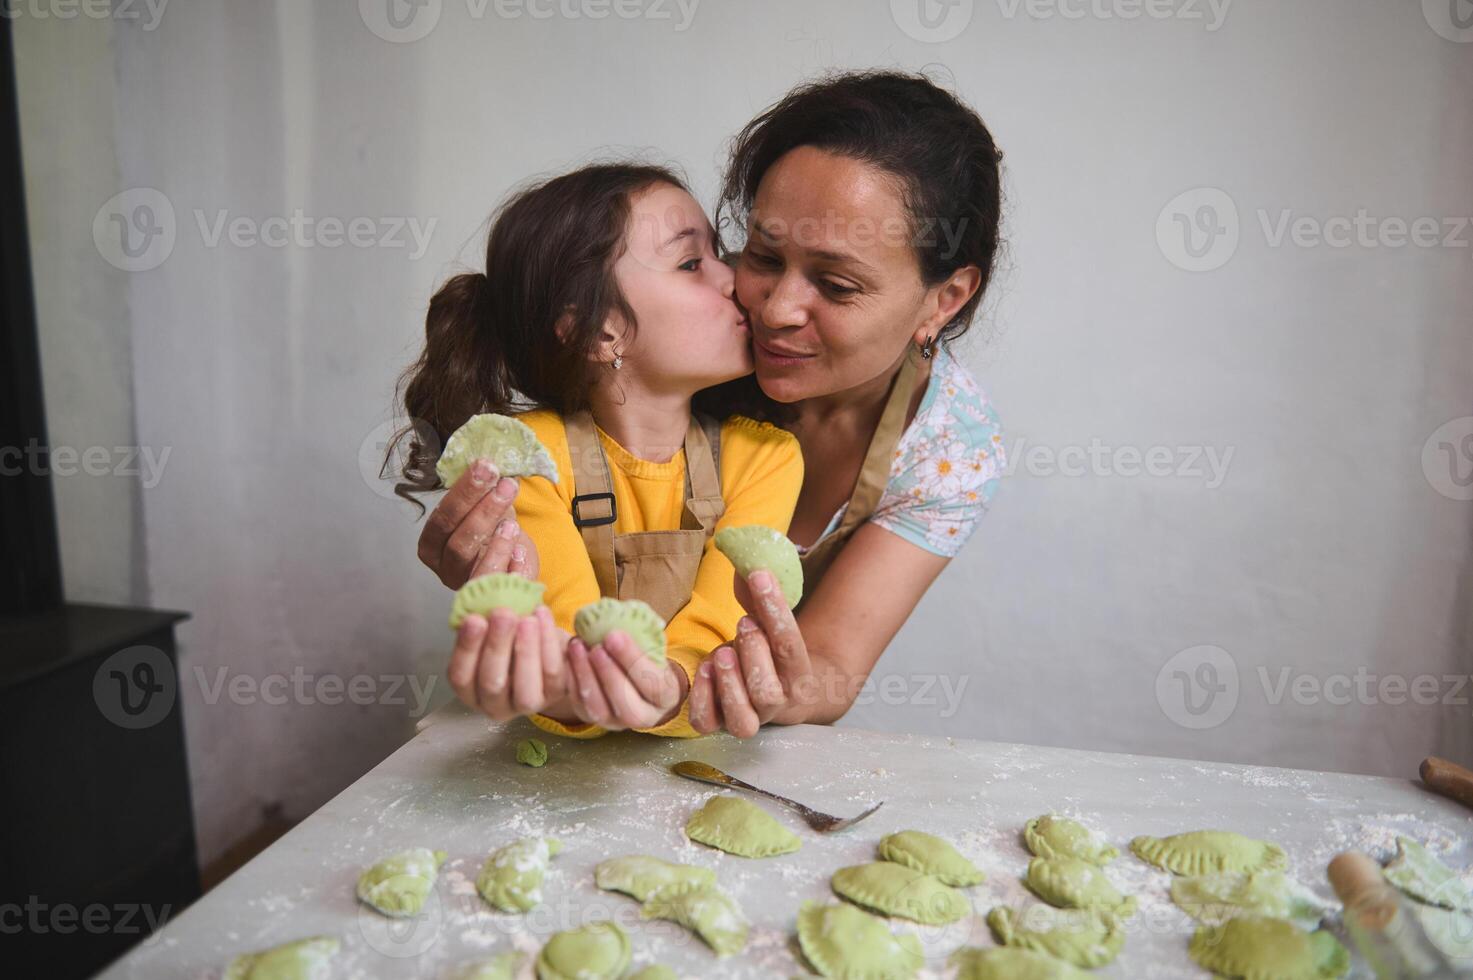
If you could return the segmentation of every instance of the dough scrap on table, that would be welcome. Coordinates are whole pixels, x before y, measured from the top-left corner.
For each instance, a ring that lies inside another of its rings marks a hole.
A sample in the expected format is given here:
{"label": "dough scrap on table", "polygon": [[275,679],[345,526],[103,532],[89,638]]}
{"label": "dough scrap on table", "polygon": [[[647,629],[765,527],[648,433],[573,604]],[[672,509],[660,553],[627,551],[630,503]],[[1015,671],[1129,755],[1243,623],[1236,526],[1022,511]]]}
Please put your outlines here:
{"label": "dough scrap on table", "polygon": [[1095,909],[1061,910],[1045,905],[1033,905],[1020,914],[1005,906],[994,907],[987,917],[989,927],[1000,944],[1046,954],[1081,968],[1092,969],[1101,967],[1113,961],[1124,946],[1126,935],[1119,919],[1111,913]]}
{"label": "dough scrap on table", "polygon": [[477,891],[488,903],[502,912],[513,913],[526,913],[542,901],[541,886],[551,858],[562,850],[561,842],[553,838],[529,837],[505,846],[493,852],[486,860],[476,880]]}
{"label": "dough scrap on table", "polygon": [[720,957],[731,956],[745,948],[750,927],[740,908],[732,898],[713,884],[676,884],[658,890],[644,904],[641,910],[641,919],[662,919],[676,922],[695,933]]}
{"label": "dough scrap on table", "polygon": [[1172,881],[1170,891],[1173,902],[1193,919],[1206,924],[1217,924],[1238,915],[1248,913],[1290,920],[1304,929],[1315,929],[1330,908],[1313,892],[1281,871],[1259,871],[1255,872],[1223,872],[1191,877],[1177,877]]}
{"label": "dough scrap on table", "polygon": [[236,956],[228,965],[221,980],[313,980],[327,975],[332,957],[339,951],[341,944],[336,937],[318,936],[287,943],[262,951]]}
{"label": "dough scrap on table", "polygon": [[1099,908],[1111,911],[1123,918],[1127,918],[1135,911],[1136,898],[1123,896],[1098,865],[1074,857],[1062,856],[1053,858],[1034,857],[1029,863],[1025,884],[1039,897],[1057,908]]}
{"label": "dough scrap on table", "polygon": [[1114,860],[1119,854],[1118,850],[1110,845],[1096,832],[1076,821],[1052,815],[1045,815],[1027,821],[1024,828],[1024,840],[1029,851],[1036,856],[1048,858],[1063,856],[1075,857],[1102,866]]}
{"label": "dough scrap on table", "polygon": [[1131,849],[1138,857],[1159,868],[1183,875],[1201,875],[1218,872],[1249,872],[1263,870],[1283,870],[1288,867],[1285,851],[1274,843],[1253,839],[1231,831],[1207,830],[1184,833],[1162,838],[1140,836],[1131,841]]}
{"label": "dough scrap on table", "polygon": [[361,873],[357,881],[356,894],[361,901],[385,915],[393,917],[412,917],[419,913],[435,883],[438,872],[446,857],[446,851],[418,847],[403,851],[382,859]]}
{"label": "dough scrap on table", "polygon": [[666,660],[665,620],[647,603],[636,599],[626,600],[604,597],[579,609],[574,618],[574,629],[579,638],[590,648],[599,645],[612,630],[621,630],[658,665],[665,666]]}
{"label": "dough scrap on table", "polygon": [[517,419],[497,414],[479,414],[471,417],[450,436],[436,464],[436,471],[444,487],[448,489],[458,480],[476,459],[487,459],[494,464],[500,477],[542,476],[555,483],[558,477],[556,465],[550,453],[529,426]]}
{"label": "dough scrap on table", "polygon": [[674,970],[667,966],[659,964],[652,964],[631,975],[627,980],[678,980],[678,976]]}
{"label": "dough scrap on table", "polygon": [[796,607],[803,595],[804,577],[800,558],[795,544],[784,533],[761,524],[724,528],[714,536],[714,546],[730,560],[739,576],[744,580],[757,570],[768,570],[775,577],[782,593],[790,608]]}
{"label": "dough scrap on table", "polygon": [[1306,932],[1284,919],[1248,915],[1230,919],[1220,925],[1200,927],[1190,941],[1189,952],[1196,963],[1215,974],[1231,978],[1286,980],[1330,980],[1344,975],[1350,967],[1349,954],[1332,934],[1324,930]]}
{"label": "dough scrap on table", "polygon": [[517,971],[524,957],[522,953],[513,951],[494,956],[463,965],[453,970],[447,975],[446,980],[515,980]]}
{"label": "dough scrap on table", "polygon": [[986,875],[962,855],[948,841],[920,831],[908,830],[894,833],[882,838],[878,846],[879,857],[883,860],[893,862],[936,877],[945,884],[955,887],[966,887],[982,883]]}
{"label": "dough scrap on table", "polygon": [[714,886],[716,881],[715,872],[707,868],[676,863],[645,855],[631,855],[605,860],[595,868],[595,882],[600,889],[628,894],[642,903],[664,888],[676,885],[701,886]]}
{"label": "dough scrap on table", "polygon": [[909,933],[893,934],[883,920],[854,906],[843,903],[825,904],[810,901],[803,904],[797,916],[797,930],[800,948],[808,962],[821,976],[838,980],[908,980],[916,974],[925,962],[919,938]]}
{"label": "dough scrap on table", "polygon": [[943,925],[958,921],[971,912],[971,905],[964,895],[934,877],[904,865],[882,861],[841,868],[831,878],[832,889],[840,897],[887,916],[897,916],[928,925]]}
{"label": "dough scrap on table", "polygon": [[1383,869],[1386,879],[1404,893],[1424,904],[1463,911],[1473,911],[1473,899],[1458,873],[1449,868],[1433,856],[1418,841],[1402,836],[1397,836],[1398,853]]}
{"label": "dough scrap on table", "polygon": [[1093,976],[1064,961],[1039,952],[1013,947],[1000,947],[991,949],[963,948],[954,953],[949,962],[958,968],[955,980],[1088,980]]}
{"label": "dough scrap on table", "polygon": [[516,751],[516,759],[519,764],[540,769],[547,762],[549,753],[547,745],[539,739],[529,738],[521,741],[518,745]]}
{"label": "dough scrap on table", "polygon": [[491,573],[469,580],[455,592],[448,626],[457,631],[468,615],[489,616],[495,609],[506,608],[519,617],[531,615],[543,599],[546,585],[511,573]]}
{"label": "dough scrap on table", "polygon": [[537,980],[618,980],[629,965],[632,955],[628,936],[615,922],[599,921],[574,929],[558,932],[551,937],[541,950],[535,964]]}
{"label": "dough scrap on table", "polygon": [[757,858],[774,856],[793,852],[801,848],[801,840],[763,809],[744,799],[730,795],[718,795],[711,798],[686,823],[685,834],[690,839],[738,856]]}

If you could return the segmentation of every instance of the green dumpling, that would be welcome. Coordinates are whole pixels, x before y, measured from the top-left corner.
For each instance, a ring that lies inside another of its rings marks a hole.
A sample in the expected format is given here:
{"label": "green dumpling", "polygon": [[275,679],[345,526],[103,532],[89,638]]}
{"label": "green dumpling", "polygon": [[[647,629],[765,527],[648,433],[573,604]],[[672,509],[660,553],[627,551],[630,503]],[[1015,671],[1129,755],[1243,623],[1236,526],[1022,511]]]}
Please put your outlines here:
{"label": "green dumpling", "polygon": [[657,665],[664,666],[666,662],[665,622],[654,609],[641,600],[621,600],[604,597],[581,608],[575,615],[574,624],[575,632],[590,649],[603,641],[612,630],[623,630]]}
{"label": "green dumpling", "polygon": [[1230,831],[1209,830],[1184,833],[1164,838],[1138,836],[1131,843],[1131,850],[1142,859],[1164,870],[1183,875],[1201,875],[1220,872],[1249,872],[1263,870],[1282,870],[1287,867],[1287,856],[1277,844],[1253,839]]}
{"label": "green dumpling", "polygon": [[796,607],[802,597],[804,580],[800,557],[794,544],[787,536],[763,524],[724,528],[715,535],[714,544],[732,563],[738,574],[744,580],[752,573],[763,568],[774,575],[790,608]]}
{"label": "green dumpling", "polygon": [[880,840],[878,854],[882,860],[893,862],[936,877],[945,884],[956,887],[965,887],[978,884],[985,880],[985,875],[945,840],[920,831],[909,830],[890,834]]}
{"label": "green dumpling", "polygon": [[449,622],[450,629],[458,629],[466,617],[473,614],[487,616],[495,609],[506,608],[519,617],[531,615],[542,602],[546,585],[509,573],[491,573],[471,580],[461,587],[454,596]]}
{"label": "green dumpling", "polygon": [[970,904],[962,894],[934,877],[900,864],[883,861],[842,868],[832,875],[831,887],[841,897],[884,915],[903,917],[926,925],[941,925],[959,921],[971,911]]}
{"label": "green dumpling", "polygon": [[535,964],[538,980],[619,980],[631,961],[631,950],[628,937],[615,922],[599,921],[575,929],[558,932],[544,945]]}
{"label": "green dumpling", "polygon": [[1473,900],[1458,874],[1433,857],[1420,843],[1400,835],[1397,839],[1398,853],[1384,869],[1386,879],[1407,895],[1421,902],[1438,907],[1463,911],[1473,911]]}
{"label": "green dumpling", "polygon": [[511,913],[527,912],[540,903],[542,882],[551,858],[562,850],[561,842],[552,838],[531,837],[520,840],[496,850],[486,860],[478,876],[476,884],[478,892],[491,905],[501,911]]}
{"label": "green dumpling", "polygon": [[670,967],[658,964],[652,964],[629,976],[628,980],[678,980],[678,975]]}
{"label": "green dumpling", "polygon": [[811,901],[804,903],[798,914],[797,930],[800,947],[806,959],[821,976],[838,980],[910,980],[923,965],[924,957],[919,939],[913,933],[892,934],[883,920],[854,906],[843,903],[825,905]]}
{"label": "green dumpling", "polygon": [[1291,920],[1305,929],[1314,929],[1329,909],[1314,893],[1280,871],[1224,872],[1200,876],[1175,878],[1171,884],[1171,896],[1176,905],[1194,919],[1207,924],[1216,924],[1241,914],[1255,914]]}
{"label": "green dumpling", "polygon": [[450,436],[436,464],[436,471],[444,487],[448,489],[458,480],[476,459],[485,458],[493,463],[501,477],[543,476],[556,484],[558,477],[557,468],[548,450],[537,438],[532,429],[518,419],[496,414],[474,415]]}
{"label": "green dumpling", "polygon": [[340,941],[333,937],[320,936],[284,944],[264,951],[236,956],[227,967],[221,980],[318,980],[328,974],[331,959],[340,949]]}
{"label": "green dumpling", "polygon": [[1100,908],[1126,918],[1135,910],[1135,898],[1123,896],[1109,880],[1103,870],[1092,863],[1077,858],[1064,856],[1051,859],[1036,857],[1029,864],[1025,883],[1040,898],[1057,908]]}
{"label": "green dumpling", "polygon": [[713,884],[685,884],[669,886],[658,891],[646,901],[641,911],[641,918],[672,920],[696,933],[720,958],[740,952],[747,942],[749,925],[736,902]]}
{"label": "green dumpling", "polygon": [[644,855],[630,855],[603,861],[595,868],[595,882],[600,889],[622,892],[644,903],[656,893],[671,886],[715,886],[716,874],[707,868],[675,863]]}
{"label": "green dumpling", "polygon": [[419,913],[435,882],[438,871],[446,857],[446,852],[419,847],[404,851],[381,860],[363,872],[357,881],[357,895],[360,900],[384,914],[393,917],[412,917]]}
{"label": "green dumpling", "polygon": [[1332,980],[1345,974],[1351,965],[1348,953],[1332,934],[1323,929],[1309,934],[1284,919],[1249,915],[1230,919],[1220,925],[1199,927],[1189,943],[1189,954],[1201,966],[1219,976],[1249,980]]}
{"label": "green dumpling", "polygon": [[1098,834],[1076,821],[1051,815],[1045,815],[1028,821],[1024,829],[1025,842],[1030,852],[1039,857],[1071,856],[1099,865],[1105,865],[1118,856],[1118,850],[1105,842]]}
{"label": "green dumpling", "polygon": [[1117,957],[1125,942],[1125,933],[1115,915],[1097,910],[1058,910],[1045,905],[1033,905],[1020,915],[1003,906],[992,909],[986,920],[999,944],[1046,954],[1081,968],[1092,969],[1106,965]]}
{"label": "green dumpling", "polygon": [[1014,947],[1002,947],[990,949],[970,948],[958,949],[949,960],[957,969],[956,980],[1090,980],[1091,975],[1064,961],[1042,953]]}
{"label": "green dumpling", "polygon": [[688,838],[738,856],[757,858],[789,853],[800,849],[801,841],[766,811],[746,800],[732,795],[719,795],[712,798],[686,822],[685,832]]}

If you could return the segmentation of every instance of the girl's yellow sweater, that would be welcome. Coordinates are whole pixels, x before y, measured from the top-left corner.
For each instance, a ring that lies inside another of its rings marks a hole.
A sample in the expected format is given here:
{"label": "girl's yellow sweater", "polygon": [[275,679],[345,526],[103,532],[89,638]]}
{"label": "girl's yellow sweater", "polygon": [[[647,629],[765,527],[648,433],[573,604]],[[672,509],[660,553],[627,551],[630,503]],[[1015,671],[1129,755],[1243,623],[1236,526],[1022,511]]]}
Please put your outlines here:
{"label": "girl's yellow sweater", "polygon": [[[540,579],[546,586],[545,600],[560,627],[570,632],[576,610],[600,597],[600,589],[582,537],[572,518],[571,457],[563,421],[555,411],[539,410],[519,416],[548,448],[559,470],[556,485],[542,478],[523,478],[515,506],[518,521],[537,546],[540,562]],[[721,426],[719,476],[725,510],[715,529],[760,523],[787,533],[803,480],[803,460],[796,438],[785,430],[740,416],[730,416]],[[681,448],[669,462],[653,462],[633,456],[599,428],[597,433],[609,465],[617,505],[616,534],[680,529],[685,491],[685,454]],[[667,653],[693,679],[696,668],[716,647],[731,639],[744,612],[733,595],[734,566],[708,539],[690,600],[667,624]],[[589,739],[606,733],[593,725],[570,727],[540,714],[530,719],[545,731]],[[642,731],[660,735],[694,737],[685,703],[677,715],[663,726]]]}

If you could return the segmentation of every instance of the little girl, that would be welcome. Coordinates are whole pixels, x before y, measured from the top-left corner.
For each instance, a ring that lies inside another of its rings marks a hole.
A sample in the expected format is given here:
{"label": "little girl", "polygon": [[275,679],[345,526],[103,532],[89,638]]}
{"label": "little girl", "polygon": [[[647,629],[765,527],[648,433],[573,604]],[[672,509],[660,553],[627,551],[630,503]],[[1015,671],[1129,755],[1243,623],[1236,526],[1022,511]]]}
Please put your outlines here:
{"label": "little girl", "polygon": [[734,569],[711,541],[721,527],[762,523],[786,532],[804,476],[797,439],[782,429],[733,414],[721,423],[691,410],[694,394],[753,371],[748,321],[733,299],[733,272],[717,258],[714,229],[680,179],[664,168],[631,164],[592,165],[517,193],[495,219],[487,244],[486,271],[452,277],[430,301],[424,352],[403,379],[404,412],[440,440],[434,448],[413,440],[403,472],[411,490],[437,490],[434,458],[448,436],[475,413],[515,414],[535,432],[558,466],[557,482],[534,476],[521,482],[515,505],[517,522],[537,546],[546,605],[519,621],[506,610],[465,619],[448,673],[461,699],[499,718],[526,713],[543,729],[580,738],[604,733],[587,719],[588,694],[624,707],[650,686],[644,659],[621,632],[588,652],[570,635],[574,613],[601,596],[644,600],[666,619],[671,676],[657,678],[671,695],[663,717],[639,731],[693,737],[684,702],[694,671],[711,651],[734,636],[743,611],[734,594]]}

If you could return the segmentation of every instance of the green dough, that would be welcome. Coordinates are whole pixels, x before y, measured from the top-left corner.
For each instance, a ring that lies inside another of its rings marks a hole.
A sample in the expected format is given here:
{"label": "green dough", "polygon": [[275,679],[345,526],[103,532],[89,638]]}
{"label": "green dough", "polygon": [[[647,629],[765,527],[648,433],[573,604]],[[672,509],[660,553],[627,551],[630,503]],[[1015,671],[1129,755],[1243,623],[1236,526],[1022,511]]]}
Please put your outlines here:
{"label": "green dough", "polygon": [[724,528],[715,535],[714,544],[732,563],[740,577],[744,580],[756,570],[765,569],[773,574],[790,608],[795,607],[802,598],[804,576],[797,548],[787,536],[774,529],[760,524]]}
{"label": "green dough", "polygon": [[945,840],[920,831],[909,830],[887,835],[879,842],[878,853],[882,860],[893,862],[936,877],[945,884],[957,887],[965,887],[978,884],[985,880],[985,875]]}
{"label": "green dough", "polygon": [[446,858],[446,852],[419,847],[404,851],[381,860],[361,874],[357,883],[357,895],[360,900],[384,914],[393,917],[411,917],[418,914],[434,885],[439,868]]}
{"label": "green dough", "polygon": [[959,969],[955,980],[1090,980],[1091,975],[1063,961],[1042,953],[1014,947],[1003,947],[990,949],[962,948],[952,955],[950,962]]}
{"label": "green dough", "polygon": [[477,890],[488,903],[502,912],[517,913],[528,911],[541,902],[541,885],[551,857],[560,852],[563,846],[557,839],[532,837],[523,839],[498,849],[487,858],[477,878]]}
{"label": "green dough", "polygon": [[1053,858],[1036,857],[1030,862],[1025,882],[1031,890],[1046,902],[1060,908],[1096,908],[1112,911],[1123,917],[1128,917],[1135,909],[1135,899],[1124,897],[1109,880],[1102,869],[1091,863],[1077,858],[1064,856]]}
{"label": "green dough", "polygon": [[1200,876],[1175,878],[1171,885],[1171,896],[1175,904],[1195,920],[1208,924],[1217,924],[1240,914],[1254,914],[1289,920],[1306,929],[1314,929],[1328,910],[1315,894],[1280,871],[1225,872]]}
{"label": "green dough", "polygon": [[1182,875],[1200,875],[1219,872],[1249,872],[1261,870],[1282,870],[1287,867],[1287,857],[1279,845],[1249,838],[1233,832],[1210,830],[1179,834],[1164,838],[1141,836],[1131,842],[1131,850],[1142,859],[1160,868]]}
{"label": "green dough", "polygon": [[545,585],[511,573],[491,573],[469,581],[457,591],[453,600],[449,623],[451,629],[458,629],[468,614],[487,616],[495,609],[506,608],[519,617],[532,614],[544,598]]}
{"label": "green dough", "polygon": [[574,929],[555,933],[542,949],[535,964],[537,980],[615,980],[622,976],[632,959],[629,938],[615,922],[599,921]]}
{"label": "green dough", "polygon": [[1305,932],[1284,919],[1250,915],[1233,918],[1219,925],[1199,927],[1189,943],[1189,953],[1198,964],[1217,975],[1245,980],[1329,980],[1344,975],[1350,967],[1349,954],[1328,931]]}
{"label": "green dough", "polygon": [[655,964],[646,967],[631,975],[627,980],[678,980],[678,976],[673,969],[663,965]]}
{"label": "green dough", "polygon": [[595,868],[595,880],[598,887],[605,890],[622,892],[644,903],[660,890],[674,885],[693,886],[714,886],[716,881],[715,872],[706,868],[669,862],[640,854],[606,860]]}
{"label": "green dough", "polygon": [[530,738],[522,741],[517,745],[516,758],[520,764],[532,767],[542,767],[548,759],[548,748],[540,739]]}
{"label": "green dough", "polygon": [[259,952],[243,954],[234,958],[226,968],[222,980],[317,980],[327,975],[331,958],[340,950],[340,941],[333,937],[320,936],[288,943]]}
{"label": "green dough", "polygon": [[1101,839],[1098,834],[1076,821],[1046,814],[1028,821],[1024,829],[1025,842],[1030,852],[1039,857],[1071,856],[1102,866],[1118,857],[1119,852]]}
{"label": "green dough", "polygon": [[805,902],[798,913],[797,930],[800,947],[807,960],[821,976],[841,980],[908,980],[923,966],[924,958],[919,939],[911,933],[892,934],[884,921],[851,905]]}
{"label": "green dough", "polygon": [[719,795],[711,798],[687,822],[685,832],[688,838],[738,856],[757,858],[789,853],[799,849],[802,841],[764,810],[744,799],[729,795]]}
{"label": "green dough", "polygon": [[988,914],[987,922],[998,942],[1004,945],[1043,953],[1082,968],[1097,968],[1112,962],[1123,948],[1126,934],[1115,916],[1096,910],[1058,910],[1040,904],[1029,908],[1021,918],[1008,907],[996,907]]}
{"label": "green dough", "polygon": [[474,415],[449,437],[436,465],[436,471],[444,487],[448,489],[458,480],[476,459],[485,458],[493,463],[501,477],[542,476],[555,483],[558,477],[556,465],[546,447],[538,440],[533,430],[520,420],[497,414]]}
{"label": "green dough", "polygon": [[660,890],[645,903],[641,911],[641,918],[674,921],[695,933],[721,958],[740,952],[746,943],[750,926],[735,901],[711,883],[699,885],[674,885]]}
{"label": "green dough", "polygon": [[1455,910],[1417,905],[1415,910],[1430,941],[1458,967],[1466,969],[1473,965],[1473,916]]}
{"label": "green dough", "polygon": [[1435,858],[1421,844],[1409,838],[1398,836],[1398,854],[1384,869],[1385,878],[1407,895],[1423,903],[1444,908],[1473,912],[1473,899],[1458,875]]}
{"label": "green dough", "polygon": [[621,600],[605,597],[581,608],[575,615],[574,626],[576,634],[590,648],[602,642],[610,631],[623,630],[657,665],[664,666],[666,661],[665,621],[647,604],[640,600]]}
{"label": "green dough", "polygon": [[832,875],[831,884],[834,892],[845,899],[887,916],[897,916],[928,925],[948,924],[959,920],[971,912],[971,907],[965,896],[936,878],[900,864],[888,862],[875,862],[868,864],[842,868]]}
{"label": "green dough", "polygon": [[508,952],[463,966],[448,975],[446,980],[515,980],[518,967],[523,957],[520,952]]}

